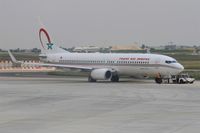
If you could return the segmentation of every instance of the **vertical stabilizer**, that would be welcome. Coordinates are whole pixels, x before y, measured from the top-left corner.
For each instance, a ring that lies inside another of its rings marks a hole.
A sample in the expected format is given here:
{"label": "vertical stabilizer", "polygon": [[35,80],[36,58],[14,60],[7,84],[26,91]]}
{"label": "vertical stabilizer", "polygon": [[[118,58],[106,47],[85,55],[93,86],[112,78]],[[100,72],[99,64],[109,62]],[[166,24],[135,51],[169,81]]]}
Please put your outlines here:
{"label": "vertical stabilizer", "polygon": [[52,41],[46,29],[44,28],[40,28],[39,33],[39,37],[42,48],[42,53],[47,54],[62,53],[67,53],[69,52],[55,45]]}

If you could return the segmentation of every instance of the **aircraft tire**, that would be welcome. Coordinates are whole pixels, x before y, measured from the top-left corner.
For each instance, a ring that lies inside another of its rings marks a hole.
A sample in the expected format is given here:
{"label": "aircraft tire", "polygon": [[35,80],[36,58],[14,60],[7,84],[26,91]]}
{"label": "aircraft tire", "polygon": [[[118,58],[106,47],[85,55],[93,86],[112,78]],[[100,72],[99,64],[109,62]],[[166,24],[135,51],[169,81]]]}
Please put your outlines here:
{"label": "aircraft tire", "polygon": [[159,84],[163,83],[162,82],[162,78],[155,78],[155,82]]}
{"label": "aircraft tire", "polygon": [[119,82],[119,76],[117,75],[113,75],[111,79],[111,82]]}

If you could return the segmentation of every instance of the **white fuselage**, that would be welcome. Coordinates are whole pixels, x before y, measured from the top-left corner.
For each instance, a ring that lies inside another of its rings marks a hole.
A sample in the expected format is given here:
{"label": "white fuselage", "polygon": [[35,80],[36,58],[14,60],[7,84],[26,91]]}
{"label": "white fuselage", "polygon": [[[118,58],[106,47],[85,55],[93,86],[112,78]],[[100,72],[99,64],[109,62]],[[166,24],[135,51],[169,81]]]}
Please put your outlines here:
{"label": "white fuselage", "polygon": [[83,67],[90,67],[95,69],[100,68],[104,68],[113,69],[117,71],[119,75],[124,75],[136,77],[142,77],[147,76],[156,77],[158,74],[162,76],[175,75],[179,73],[184,69],[182,65],[178,63],[175,59],[168,56],[155,54],[129,54],[101,53],[57,53],[55,54],[48,54],[46,55],[46,59],[43,59],[43,61],[51,63],[73,65]]}

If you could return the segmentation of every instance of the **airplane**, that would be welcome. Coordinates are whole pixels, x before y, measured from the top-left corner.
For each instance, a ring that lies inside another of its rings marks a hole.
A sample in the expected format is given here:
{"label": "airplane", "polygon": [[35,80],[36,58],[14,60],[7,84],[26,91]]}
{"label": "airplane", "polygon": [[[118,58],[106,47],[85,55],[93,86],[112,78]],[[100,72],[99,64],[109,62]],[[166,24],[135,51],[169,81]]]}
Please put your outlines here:
{"label": "airplane", "polygon": [[[183,71],[184,67],[173,58],[165,55],[147,53],[143,54],[133,53],[79,53],[72,53],[65,50],[52,43],[50,36],[45,28],[40,28],[39,33],[39,37],[42,48],[41,53],[39,56],[40,60],[44,63],[24,63],[16,60],[10,51],[8,52],[14,64],[19,64],[35,66],[52,67],[60,68],[77,69],[89,72],[88,79],[89,82],[95,82],[98,80],[108,80],[112,82],[119,82],[119,78],[122,76],[126,76],[139,78],[144,77],[150,77],[154,78],[156,83],[160,84],[163,82],[163,78],[167,77],[171,75],[176,75]],[[44,43],[42,37],[45,37],[46,43]]]}

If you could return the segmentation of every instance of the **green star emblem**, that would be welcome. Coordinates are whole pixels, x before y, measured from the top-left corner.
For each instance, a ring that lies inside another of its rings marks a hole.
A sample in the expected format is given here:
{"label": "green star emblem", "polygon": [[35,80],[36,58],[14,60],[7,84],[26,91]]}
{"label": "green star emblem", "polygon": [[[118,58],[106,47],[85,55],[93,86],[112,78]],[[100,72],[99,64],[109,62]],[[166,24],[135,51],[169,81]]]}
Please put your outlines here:
{"label": "green star emblem", "polygon": [[47,47],[48,51],[50,48],[52,51],[53,47],[52,49],[53,43],[47,43]]}

